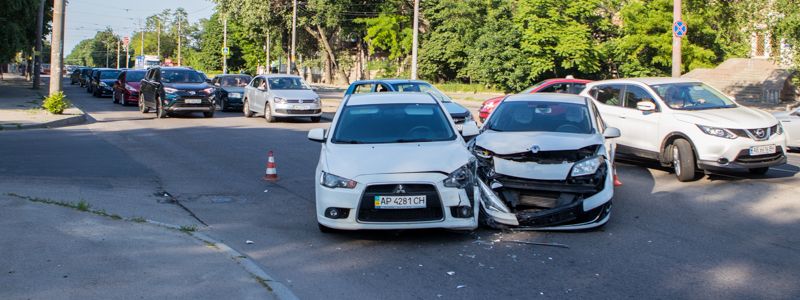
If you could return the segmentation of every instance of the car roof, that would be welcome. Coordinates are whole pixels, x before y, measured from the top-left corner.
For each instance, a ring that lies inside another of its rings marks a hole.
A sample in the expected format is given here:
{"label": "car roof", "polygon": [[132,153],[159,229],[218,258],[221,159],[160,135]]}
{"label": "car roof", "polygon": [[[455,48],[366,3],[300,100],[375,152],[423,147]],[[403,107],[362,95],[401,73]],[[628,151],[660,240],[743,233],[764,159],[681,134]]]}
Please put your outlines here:
{"label": "car roof", "polygon": [[570,103],[574,104],[587,105],[586,97],[572,94],[564,93],[535,93],[531,94],[516,94],[508,96],[503,102],[523,102],[528,101],[549,102]]}
{"label": "car roof", "polygon": [[236,77],[243,76],[254,77],[248,74],[217,74],[219,75],[215,75],[215,77]]}
{"label": "car roof", "polygon": [[301,78],[301,77],[297,75],[283,74],[265,74],[263,75],[259,75],[259,77],[268,78],[284,78],[288,77],[293,78]]}
{"label": "car roof", "polygon": [[562,83],[588,83],[593,81],[591,80],[584,79],[566,78],[550,78],[552,79],[547,79],[543,81],[546,83],[557,83],[555,82]]}
{"label": "car roof", "polygon": [[190,70],[194,71],[194,69],[186,67],[159,67],[162,71],[165,70]]}
{"label": "car roof", "polygon": [[641,83],[647,85],[654,85],[676,83],[697,83],[702,81],[696,79],[686,78],[660,77],[641,77],[637,78],[627,78],[606,80],[593,82],[593,84],[600,84],[617,83],[621,84],[630,83]]}
{"label": "car roof", "polygon": [[430,95],[425,93],[407,92],[383,92],[379,93],[353,94],[345,102],[347,106],[357,105],[380,104],[416,104],[414,103],[423,104],[434,104],[438,102]]}
{"label": "car roof", "polygon": [[353,84],[358,84],[371,83],[380,82],[392,84],[403,83],[420,83],[431,84],[426,81],[422,80],[401,79],[396,78],[392,79],[383,79],[363,80],[359,80],[352,83]]}

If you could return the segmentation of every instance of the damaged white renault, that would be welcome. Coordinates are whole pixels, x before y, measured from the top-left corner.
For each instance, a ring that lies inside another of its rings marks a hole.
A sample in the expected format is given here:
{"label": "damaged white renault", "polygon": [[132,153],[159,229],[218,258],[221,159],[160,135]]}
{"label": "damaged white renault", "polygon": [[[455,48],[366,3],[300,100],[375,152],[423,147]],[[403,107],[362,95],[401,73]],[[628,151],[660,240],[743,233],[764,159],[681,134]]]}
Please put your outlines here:
{"label": "damaged white renault", "polygon": [[332,230],[445,228],[470,230],[477,227],[478,206],[475,199],[478,191],[474,178],[476,160],[467,148],[462,136],[475,136],[480,131],[474,122],[466,122],[460,135],[442,104],[430,95],[421,93],[378,93],[348,96],[342,103],[333,120],[329,132],[320,128],[311,130],[307,138],[322,144],[320,157],[316,172],[316,213],[320,231],[328,232]]}
{"label": "damaged white renault", "polygon": [[562,94],[544,93],[512,95],[504,99],[487,121],[480,134],[469,145],[479,161],[477,174],[481,197],[481,220],[491,227],[514,227],[543,230],[576,230],[597,227],[605,224],[609,220],[613,193],[613,157],[605,140],[621,136],[618,129],[606,126],[590,99],[582,96]]}

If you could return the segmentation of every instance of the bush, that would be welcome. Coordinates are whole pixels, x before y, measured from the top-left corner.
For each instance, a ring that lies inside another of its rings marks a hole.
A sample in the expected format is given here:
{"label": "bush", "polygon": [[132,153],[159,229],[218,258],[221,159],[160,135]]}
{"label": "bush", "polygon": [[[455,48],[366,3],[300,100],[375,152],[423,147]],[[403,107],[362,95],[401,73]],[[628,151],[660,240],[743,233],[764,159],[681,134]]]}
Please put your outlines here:
{"label": "bush", "polygon": [[51,113],[56,114],[62,114],[65,109],[71,106],[71,104],[62,92],[57,92],[45,98],[42,106]]}

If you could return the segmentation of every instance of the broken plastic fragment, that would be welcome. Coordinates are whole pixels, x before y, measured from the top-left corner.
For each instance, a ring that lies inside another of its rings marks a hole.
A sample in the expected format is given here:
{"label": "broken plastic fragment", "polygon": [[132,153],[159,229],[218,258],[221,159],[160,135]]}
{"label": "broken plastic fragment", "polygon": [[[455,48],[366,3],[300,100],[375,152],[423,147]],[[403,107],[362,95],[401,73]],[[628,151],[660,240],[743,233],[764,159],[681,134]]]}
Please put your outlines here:
{"label": "broken plastic fragment", "polygon": [[458,286],[455,288],[459,289],[464,288],[467,286],[465,285],[456,285]]}
{"label": "broken plastic fragment", "polygon": [[449,275],[452,276],[456,273],[453,271],[452,271],[445,272]]}
{"label": "broken plastic fragment", "polygon": [[245,243],[248,244],[254,244],[254,242],[250,240],[246,240]]}

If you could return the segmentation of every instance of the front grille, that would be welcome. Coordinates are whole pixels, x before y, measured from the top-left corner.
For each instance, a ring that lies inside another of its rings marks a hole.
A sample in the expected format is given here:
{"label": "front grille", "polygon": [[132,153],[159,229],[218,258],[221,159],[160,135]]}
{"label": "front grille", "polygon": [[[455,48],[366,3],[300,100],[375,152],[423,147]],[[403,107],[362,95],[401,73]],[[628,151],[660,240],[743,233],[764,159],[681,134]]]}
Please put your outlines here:
{"label": "front grille", "polygon": [[770,127],[765,128],[743,129],[728,129],[739,137],[749,138],[753,139],[757,141],[763,141],[769,139],[773,135],[777,134],[778,130],[778,124]]}
{"label": "front grille", "polygon": [[285,114],[317,114],[321,112],[321,109],[310,109],[306,110],[286,109],[276,109],[276,113]]}
{"label": "front grille", "polygon": [[[406,222],[435,221],[442,220],[444,215],[443,207],[435,186],[426,184],[403,184],[404,194],[398,194],[394,193],[398,186],[397,184],[391,184],[387,185],[376,185],[368,186],[362,196],[358,210],[357,219],[364,222]],[[401,196],[403,195],[426,195],[426,208],[412,209],[375,209],[374,204],[374,196]]]}
{"label": "front grille", "polygon": [[533,162],[541,164],[561,164],[565,162],[576,162],[594,155],[600,145],[592,145],[576,150],[548,151],[538,151],[535,153],[532,151],[528,151],[519,153],[504,155],[495,155],[497,157],[518,162]]}
{"label": "front grille", "polygon": [[295,104],[300,103],[314,103],[317,101],[314,99],[290,99],[286,101],[288,102],[286,103],[291,103]]}
{"label": "front grille", "polygon": [[771,154],[752,156],[749,154],[749,150],[747,149],[740,151],[735,161],[741,163],[747,164],[760,163],[766,163],[781,160],[784,156],[782,148],[783,147],[777,146],[775,153]]}

